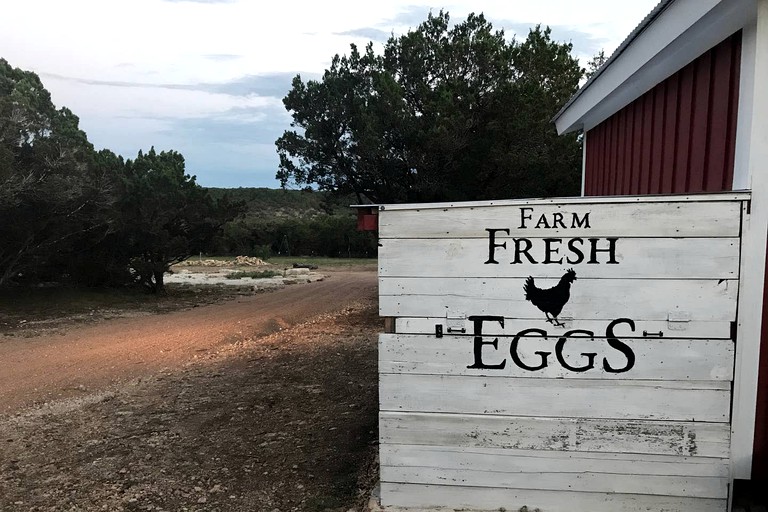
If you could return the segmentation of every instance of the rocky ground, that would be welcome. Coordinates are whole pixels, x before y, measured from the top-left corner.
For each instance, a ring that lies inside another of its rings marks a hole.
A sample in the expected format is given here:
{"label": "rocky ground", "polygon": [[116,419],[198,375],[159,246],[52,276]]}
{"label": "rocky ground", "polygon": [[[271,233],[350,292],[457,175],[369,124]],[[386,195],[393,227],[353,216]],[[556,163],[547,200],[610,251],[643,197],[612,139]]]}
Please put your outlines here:
{"label": "rocky ground", "polygon": [[[360,510],[374,481],[377,416],[376,339],[380,326],[375,299],[375,273],[339,306],[297,321],[288,316],[277,328],[266,331],[240,324],[238,337],[222,331],[226,343],[213,340],[208,348],[190,357],[177,357],[160,370],[150,364],[131,378],[109,385],[75,387],[67,399],[40,401],[33,407],[20,405],[0,416],[0,511],[114,510],[119,511],[337,511]],[[227,303],[164,315],[169,319],[191,314],[221,318],[226,313]],[[306,287],[308,291],[324,283],[312,283],[253,297],[254,302]],[[234,317],[243,316],[249,303],[232,303]],[[24,365],[22,356],[6,353],[5,361]],[[4,341],[36,343],[36,337]],[[123,326],[143,319],[123,320],[114,325]],[[343,296],[346,285],[334,291]]]}
{"label": "rocky ground", "polygon": [[235,287],[245,291],[251,291],[255,292],[271,290],[294,284],[304,284],[323,280],[326,275],[306,268],[295,268],[270,270],[270,274],[276,274],[263,277],[247,277],[248,273],[236,268],[223,269],[218,271],[205,267],[196,267],[188,266],[188,268],[180,268],[166,278],[166,284],[171,285],[199,288],[206,285],[211,285],[221,287]]}

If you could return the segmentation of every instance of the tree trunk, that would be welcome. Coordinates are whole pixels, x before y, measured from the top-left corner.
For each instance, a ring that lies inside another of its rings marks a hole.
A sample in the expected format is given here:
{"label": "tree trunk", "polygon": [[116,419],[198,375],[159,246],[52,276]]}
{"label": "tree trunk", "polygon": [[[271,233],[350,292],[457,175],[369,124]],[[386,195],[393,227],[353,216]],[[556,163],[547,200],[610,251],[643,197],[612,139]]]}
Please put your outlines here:
{"label": "tree trunk", "polygon": [[164,286],[164,275],[165,271],[161,269],[162,270],[157,270],[153,271],[154,281],[154,293],[161,295],[166,295],[167,292]]}

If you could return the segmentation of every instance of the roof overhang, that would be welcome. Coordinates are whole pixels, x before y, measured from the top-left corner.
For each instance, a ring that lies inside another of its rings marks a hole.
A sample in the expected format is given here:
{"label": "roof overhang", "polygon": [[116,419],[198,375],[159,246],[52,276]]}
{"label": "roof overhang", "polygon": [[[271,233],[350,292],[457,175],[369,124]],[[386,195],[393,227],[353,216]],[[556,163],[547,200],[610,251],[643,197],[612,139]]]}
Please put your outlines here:
{"label": "roof overhang", "polygon": [[630,35],[592,78],[586,82],[574,96],[553,119],[558,132],[562,134],[582,129],[586,131],[597,125],[679,70],[705,52],[740,29],[753,22],[756,17],[756,0],[663,0],[656,7]]}

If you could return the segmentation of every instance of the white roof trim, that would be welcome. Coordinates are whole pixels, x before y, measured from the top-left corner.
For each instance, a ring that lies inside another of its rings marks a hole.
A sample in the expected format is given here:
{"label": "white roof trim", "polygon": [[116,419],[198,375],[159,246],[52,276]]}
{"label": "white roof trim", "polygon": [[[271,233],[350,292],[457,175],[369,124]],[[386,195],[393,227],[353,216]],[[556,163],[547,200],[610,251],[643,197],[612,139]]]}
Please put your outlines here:
{"label": "white roof trim", "polygon": [[654,8],[622,42],[612,54],[607,59],[588,79],[576,92],[554,117],[553,122],[578,99],[583,92],[620,56],[623,52],[653,21],[665,8],[676,0],[662,0]]}
{"label": "white roof trim", "polygon": [[592,80],[588,81],[554,120],[559,134],[581,129],[588,130],[603,121],[708,50],[752,21],[756,15],[756,0],[674,0],[663,4],[660,12],[635,30],[638,34],[623,45]]}

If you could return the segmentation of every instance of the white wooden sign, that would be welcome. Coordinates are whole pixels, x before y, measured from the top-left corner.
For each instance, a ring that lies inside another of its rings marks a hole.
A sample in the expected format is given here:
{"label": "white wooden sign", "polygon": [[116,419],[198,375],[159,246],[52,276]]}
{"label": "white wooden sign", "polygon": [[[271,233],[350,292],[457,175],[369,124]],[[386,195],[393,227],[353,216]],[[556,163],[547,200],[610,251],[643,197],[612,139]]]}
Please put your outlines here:
{"label": "white wooden sign", "polygon": [[395,318],[393,333],[381,334],[379,356],[380,387],[381,499],[384,507],[496,510],[540,509],[544,512],[661,511],[691,512],[726,511],[729,486],[730,418],[734,360],[733,324],[736,314],[744,196],[732,194],[671,198],[616,198],[386,206],[379,212],[380,315]]}

